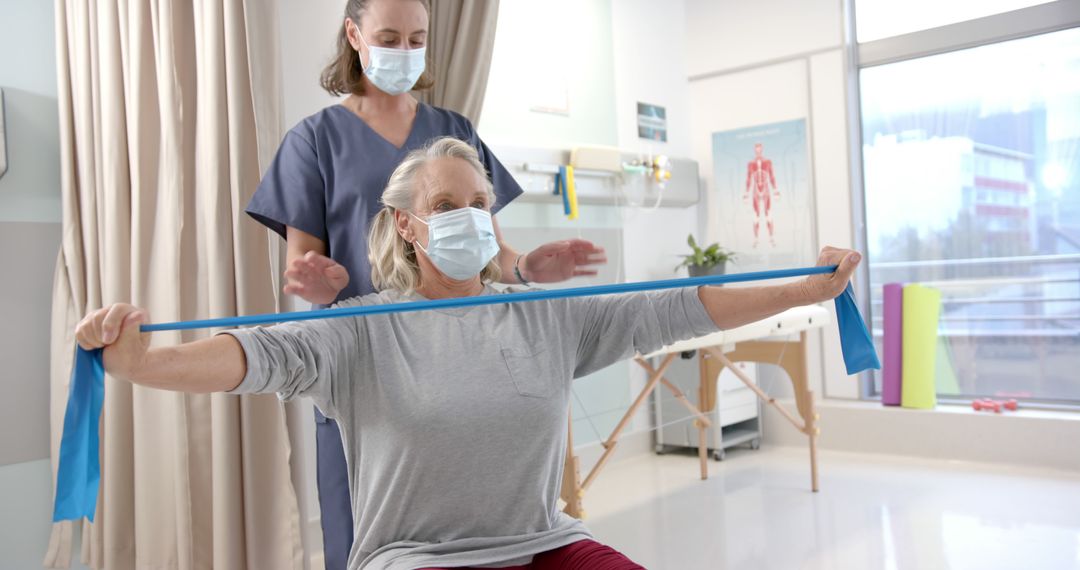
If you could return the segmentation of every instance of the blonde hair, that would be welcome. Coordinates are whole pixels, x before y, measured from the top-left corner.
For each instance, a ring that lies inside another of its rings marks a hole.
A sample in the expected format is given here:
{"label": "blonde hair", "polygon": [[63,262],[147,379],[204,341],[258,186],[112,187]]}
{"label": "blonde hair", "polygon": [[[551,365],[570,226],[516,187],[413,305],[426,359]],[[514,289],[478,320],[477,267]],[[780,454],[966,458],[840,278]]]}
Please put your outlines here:
{"label": "blonde hair", "polygon": [[[349,42],[346,25],[343,20],[336,42],[336,53],[320,74],[320,86],[334,97],[346,94],[364,95],[363,68],[359,55]],[[345,17],[351,19],[359,29],[361,19],[371,0],[347,0],[345,8]],[[430,89],[436,82],[432,71],[431,50],[430,45],[426,53],[426,68],[412,88],[414,90]],[[421,3],[430,16],[430,0],[416,0]]]}
{"label": "blonde hair", "polygon": [[[493,187],[474,147],[453,137],[442,137],[432,141],[422,148],[411,151],[392,173],[380,200],[384,207],[378,213],[371,224],[368,242],[368,256],[371,268],[371,281],[376,290],[395,290],[405,293],[414,291],[420,285],[420,271],[414,246],[399,234],[395,220],[395,211],[412,212],[415,194],[418,186],[424,182],[423,172],[430,162],[443,158],[454,158],[466,161],[481,177],[490,205],[495,203]],[[481,282],[499,281],[502,274],[495,256],[480,273]]]}

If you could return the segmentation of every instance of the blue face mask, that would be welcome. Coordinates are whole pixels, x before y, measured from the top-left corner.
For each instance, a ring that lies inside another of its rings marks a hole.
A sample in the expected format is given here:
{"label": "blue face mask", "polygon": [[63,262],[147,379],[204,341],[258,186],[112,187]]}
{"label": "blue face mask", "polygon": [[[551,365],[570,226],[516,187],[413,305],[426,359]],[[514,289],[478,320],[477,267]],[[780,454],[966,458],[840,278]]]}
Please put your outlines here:
{"label": "blue face mask", "polygon": [[364,73],[376,88],[390,95],[400,95],[411,90],[425,69],[425,59],[426,47],[415,49],[405,49],[373,47],[360,34],[360,38],[368,48],[370,55],[368,65],[364,68]]}
{"label": "blue face mask", "polygon": [[417,242],[413,242],[422,251],[442,273],[455,280],[465,280],[478,276],[499,251],[499,246],[494,233],[491,214],[485,210],[469,207],[429,216],[427,222],[410,213],[415,218],[428,226],[428,245],[426,249]]}

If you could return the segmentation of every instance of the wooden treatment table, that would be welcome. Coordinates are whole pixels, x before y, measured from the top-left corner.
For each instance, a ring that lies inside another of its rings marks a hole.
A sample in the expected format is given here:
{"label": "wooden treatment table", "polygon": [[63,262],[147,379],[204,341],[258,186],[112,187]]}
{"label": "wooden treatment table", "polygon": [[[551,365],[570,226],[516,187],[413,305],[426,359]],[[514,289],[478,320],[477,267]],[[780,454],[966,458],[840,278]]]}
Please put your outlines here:
{"label": "wooden treatment table", "polygon": [[[707,446],[706,430],[712,423],[706,414],[715,409],[717,397],[717,379],[726,366],[762,400],[773,407],[797,429],[807,435],[809,441],[812,491],[818,492],[818,480],[816,440],[819,432],[813,394],[807,379],[806,331],[822,327],[832,321],[825,307],[811,305],[794,308],[769,318],[736,328],[672,344],[650,354],[635,356],[634,360],[648,372],[649,380],[610,435],[602,444],[604,452],[585,478],[581,480],[579,458],[573,453],[573,432],[571,419],[561,496],[566,504],[564,511],[574,517],[584,518],[583,496],[615,450],[619,438],[631,419],[654,390],[662,384],[696,417],[694,424],[699,430],[699,458],[701,479],[707,479]],[[797,411],[801,421],[758,387],[740,368],[734,366],[734,362],[754,362],[778,365],[786,371],[793,385]],[[700,373],[697,405],[693,404],[664,374],[671,363],[681,352],[699,350]],[[658,367],[654,369],[647,360],[654,357],[662,357]],[[798,340],[763,340],[778,337],[788,337],[798,333]]]}

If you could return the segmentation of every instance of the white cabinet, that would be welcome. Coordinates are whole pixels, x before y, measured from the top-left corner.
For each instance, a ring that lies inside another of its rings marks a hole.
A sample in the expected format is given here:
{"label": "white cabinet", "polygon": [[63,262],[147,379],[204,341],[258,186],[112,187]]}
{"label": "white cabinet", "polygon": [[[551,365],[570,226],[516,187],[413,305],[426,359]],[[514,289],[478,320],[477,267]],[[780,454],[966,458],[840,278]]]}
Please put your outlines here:
{"label": "white cabinet", "polygon": [[[716,382],[715,405],[704,411],[714,425],[706,431],[707,446],[715,459],[723,459],[727,448],[748,443],[754,450],[759,446],[761,437],[760,402],[756,395],[730,370],[724,368]],[[697,448],[699,433],[689,412],[667,391],[657,390],[653,397],[656,431],[656,450],[661,453],[673,447],[684,447]],[[679,387],[695,405],[702,406],[699,390],[700,365],[700,351],[693,351],[672,362],[665,376]],[[757,365],[750,362],[741,362],[735,364],[752,379],[756,380]]]}

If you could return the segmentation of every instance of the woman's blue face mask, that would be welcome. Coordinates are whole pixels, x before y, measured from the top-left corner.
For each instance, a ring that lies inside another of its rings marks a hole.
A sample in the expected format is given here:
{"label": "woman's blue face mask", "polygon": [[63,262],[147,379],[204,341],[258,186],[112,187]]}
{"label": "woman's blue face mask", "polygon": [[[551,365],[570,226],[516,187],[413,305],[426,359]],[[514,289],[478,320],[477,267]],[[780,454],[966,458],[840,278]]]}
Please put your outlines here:
{"label": "woman's blue face mask", "polygon": [[432,262],[443,273],[454,280],[466,280],[478,276],[499,251],[499,246],[494,231],[491,213],[471,206],[429,216],[426,221],[410,213],[414,218],[428,226],[428,244],[426,249],[417,242],[413,242]]}
{"label": "woman's blue face mask", "polygon": [[370,56],[368,64],[364,69],[364,73],[376,88],[390,95],[400,95],[411,90],[425,69],[425,60],[426,46],[415,49],[408,49],[388,48],[372,46],[358,33],[360,39],[368,48]]}

